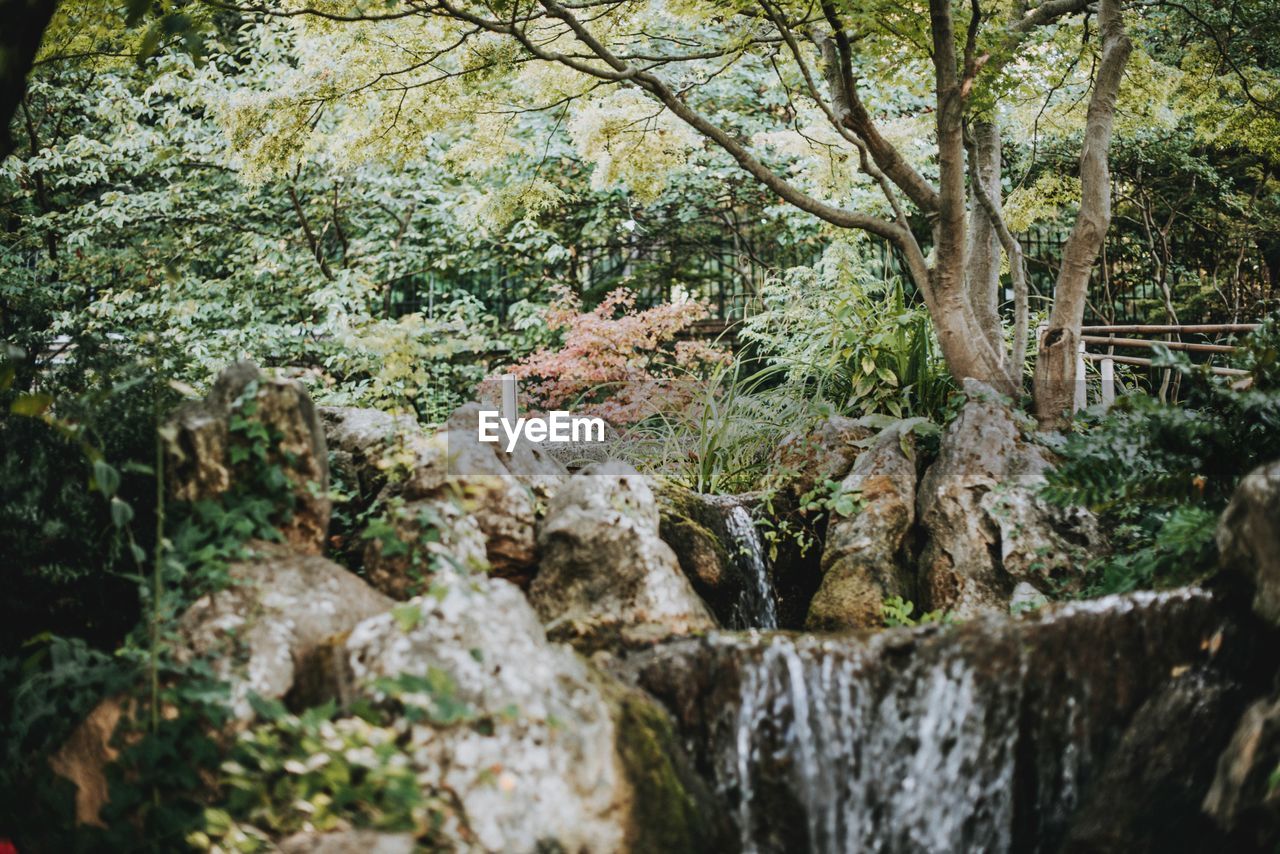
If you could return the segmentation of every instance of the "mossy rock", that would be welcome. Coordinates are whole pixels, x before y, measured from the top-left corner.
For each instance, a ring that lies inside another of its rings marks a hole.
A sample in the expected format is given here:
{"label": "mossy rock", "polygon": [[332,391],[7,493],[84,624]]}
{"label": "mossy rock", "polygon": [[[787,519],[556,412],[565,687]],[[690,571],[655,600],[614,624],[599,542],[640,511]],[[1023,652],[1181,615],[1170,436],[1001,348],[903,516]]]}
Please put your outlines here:
{"label": "mossy rock", "polygon": [[737,852],[740,846],[733,825],[722,803],[715,799],[709,786],[697,773],[680,743],[672,721],[666,711],[642,691],[614,683],[606,687],[614,708],[618,731],[617,752],[628,780],[635,792],[627,834],[627,849],[636,852]]}

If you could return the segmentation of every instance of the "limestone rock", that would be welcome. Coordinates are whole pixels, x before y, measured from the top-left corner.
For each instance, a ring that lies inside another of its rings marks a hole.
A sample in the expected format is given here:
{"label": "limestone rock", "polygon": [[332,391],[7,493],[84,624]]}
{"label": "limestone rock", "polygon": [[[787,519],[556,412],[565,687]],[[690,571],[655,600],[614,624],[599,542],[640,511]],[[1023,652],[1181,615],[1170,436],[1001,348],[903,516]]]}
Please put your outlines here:
{"label": "limestone rock", "polygon": [[1280,460],[1255,469],[1242,479],[1218,525],[1216,539],[1223,567],[1248,580],[1254,590],[1253,609],[1260,616],[1275,625],[1280,625]]}
{"label": "limestone rock", "polygon": [[183,655],[211,655],[218,676],[231,684],[231,711],[236,720],[247,721],[254,716],[248,697],[252,692],[268,699],[283,699],[294,685],[295,677],[308,656],[330,636],[347,632],[363,619],[387,611],[395,603],[340,566],[321,557],[293,553],[278,544],[251,542],[253,557],[231,565],[232,586],[200,598],[179,618],[179,635],[184,646]]}
{"label": "limestone rock", "polygon": [[917,513],[926,533],[918,580],[924,608],[950,611],[959,617],[971,617],[981,612],[1007,612],[1011,591],[1020,580],[1042,589],[1070,573],[1073,564],[1082,554],[1094,555],[1102,550],[1102,539],[1094,517],[1084,509],[1053,508],[1036,495],[1055,459],[1048,449],[1027,439],[1030,428],[989,386],[967,379],[963,385],[969,398],[958,418],[944,431],[938,458],[928,469],[918,488]]}
{"label": "limestone rock", "polygon": [[355,491],[357,511],[367,508],[387,483],[389,470],[395,466],[398,453],[411,441],[423,436],[422,428],[412,416],[394,415],[374,409],[347,407],[318,407],[335,472],[341,476],[348,489]]}
{"label": "limestone rock", "polygon": [[1125,851],[1131,854],[1208,851],[1220,846],[1219,835],[1198,807],[1213,778],[1215,753],[1229,738],[1234,715],[1238,708],[1237,685],[1212,668],[1200,667],[1192,669],[1178,668],[1168,682],[1136,711],[1122,738],[1089,787],[1088,796],[1074,816],[1061,852]]}
{"label": "limestone rock", "polygon": [[1204,811],[1224,830],[1235,834],[1242,843],[1262,849],[1273,848],[1280,836],[1280,787],[1273,785],[1274,776],[1280,765],[1280,694],[1254,703],[1244,713],[1228,745],[1218,760],[1216,776],[1203,804]]}
{"label": "limestone rock", "polygon": [[465,511],[460,501],[442,497],[408,502],[397,499],[389,502],[380,518],[386,528],[365,539],[361,560],[363,573],[373,587],[393,599],[404,600],[426,592],[430,587],[432,575],[440,569],[485,572],[490,568],[488,542],[475,517]]}
{"label": "limestone rock", "polygon": [[[501,579],[459,575],[435,595],[411,600],[420,612],[410,621],[402,611],[372,618],[355,628],[346,644],[355,685],[377,698],[376,679],[414,676],[433,679],[440,688],[423,705],[447,700],[457,719],[447,725],[414,724],[405,750],[424,785],[452,793],[476,849],[487,851],[557,850],[579,852],[698,850],[711,842],[710,817],[716,811],[698,797],[700,783],[692,775],[671,772],[674,738],[655,753],[648,750],[657,732],[642,716],[662,713],[640,694],[623,696],[568,647],[548,642],[535,613],[519,590]],[[656,828],[639,821],[642,791],[650,805],[665,804]],[[675,845],[654,848],[643,841],[664,830],[674,831]],[[662,784],[654,786],[649,774],[662,773]]]}
{"label": "limestone rock", "polygon": [[302,832],[282,840],[279,846],[280,854],[413,854],[416,846],[414,836],[409,833],[388,833],[370,830],[351,830],[325,833]]}
{"label": "limestone rock", "polygon": [[844,478],[863,449],[863,443],[874,434],[873,430],[857,419],[836,415],[823,420],[812,431],[792,434],[782,440],[769,469],[779,473],[785,493],[794,499],[810,492],[827,480],[838,481]]}
{"label": "limestone rock", "polygon": [[[752,514],[759,497],[752,495],[713,495],[701,494],[669,482],[653,482],[652,487],[660,512],[660,537],[672,548],[684,573],[722,626],[733,628],[753,627],[749,617],[769,613],[771,603],[759,601],[764,596],[772,597],[763,547]],[[774,605],[774,624],[768,627],[776,628],[776,609]]]}
{"label": "limestone rock", "polygon": [[612,462],[588,467],[574,477],[554,496],[538,534],[543,560],[530,591],[531,600],[553,637],[573,639],[589,647],[614,643],[640,643],[671,635],[707,631],[716,624],[682,572],[672,550],[659,536],[659,513],[652,493],[644,478],[623,463]]}
{"label": "limestone rock", "polygon": [[195,501],[216,497],[231,488],[238,467],[232,458],[233,446],[238,443],[231,421],[238,416],[265,426],[271,438],[267,464],[281,465],[293,484],[294,505],[291,518],[280,522],[280,531],[293,548],[315,554],[323,552],[331,512],[327,453],[323,429],[308,394],[299,382],[264,376],[253,362],[241,361],[221,371],[206,399],[182,404],[161,431],[166,447],[166,471],[171,494],[179,501]]}
{"label": "limestone rock", "polygon": [[856,461],[851,472],[841,483],[842,490],[859,493],[864,507],[851,517],[834,517],[829,521],[822,559],[823,580],[809,607],[806,628],[820,630],[839,630],[883,626],[882,602],[893,595],[910,601],[914,598],[909,538],[915,518],[917,463],[913,435],[897,425],[885,429]]}

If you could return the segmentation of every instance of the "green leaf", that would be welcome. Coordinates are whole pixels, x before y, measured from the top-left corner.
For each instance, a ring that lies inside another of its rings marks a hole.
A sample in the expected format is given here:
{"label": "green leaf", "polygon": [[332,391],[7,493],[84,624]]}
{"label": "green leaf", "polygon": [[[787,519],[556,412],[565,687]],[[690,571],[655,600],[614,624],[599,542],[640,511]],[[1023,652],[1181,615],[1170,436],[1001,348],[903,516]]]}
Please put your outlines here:
{"label": "green leaf", "polygon": [[134,512],[131,506],[126,502],[117,497],[112,497],[110,504],[110,509],[112,521],[115,526],[122,529],[134,518]]}
{"label": "green leaf", "polygon": [[92,486],[103,495],[109,498],[114,496],[118,490],[120,483],[120,474],[115,468],[103,460],[97,460],[93,462],[92,475]]}

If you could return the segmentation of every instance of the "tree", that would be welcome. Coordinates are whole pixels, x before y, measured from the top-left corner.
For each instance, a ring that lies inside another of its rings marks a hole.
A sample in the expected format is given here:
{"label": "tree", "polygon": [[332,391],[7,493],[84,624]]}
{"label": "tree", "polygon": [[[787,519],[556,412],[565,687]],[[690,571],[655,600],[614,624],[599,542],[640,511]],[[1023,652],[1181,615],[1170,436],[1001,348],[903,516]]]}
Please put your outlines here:
{"label": "tree", "polygon": [[[1081,204],[1055,291],[1055,307],[1035,370],[1036,412],[1051,423],[1067,408],[1075,382],[1075,355],[1089,275],[1109,222],[1110,198],[1107,158],[1117,94],[1130,51],[1118,0],[1106,0],[1098,6],[1096,34],[1086,0],[1055,0],[985,9],[975,0],[958,16],[949,1],[930,0],[927,10],[919,5],[782,2],[636,4],[619,0],[567,5],[551,0],[491,4],[430,0],[377,11],[360,6],[306,8],[276,13],[306,20],[300,27],[368,55],[368,42],[392,45],[379,64],[360,70],[340,61],[323,84],[307,82],[287,108],[275,104],[277,117],[293,109],[295,130],[303,104],[315,116],[344,102],[357,102],[367,119],[370,103],[391,101],[403,130],[436,131],[432,115],[482,114],[480,80],[497,112],[562,109],[571,102],[621,101],[631,91],[631,122],[656,138],[672,163],[690,131],[718,148],[777,197],[837,228],[864,231],[893,243],[932,316],[947,364],[956,378],[975,377],[1008,394],[1021,393],[1026,301],[1019,247],[1001,218],[1001,99],[1044,68],[1070,18],[1090,46],[1094,66],[1080,152]],[[750,139],[754,113],[771,111],[812,139],[803,117],[821,115],[829,138],[814,140],[838,159],[853,160],[883,195],[879,210],[849,205],[800,181]],[[904,152],[869,106],[867,93],[893,98],[878,109],[891,116],[932,116],[934,143],[929,157]],[[1019,302],[1013,346],[1007,353],[997,303],[1001,251],[1008,257]],[[773,70],[774,81],[755,75],[756,103],[725,101],[722,79],[751,67]],[[561,72],[545,90],[502,90],[496,82],[505,76],[531,79],[530,66],[549,66]]]}

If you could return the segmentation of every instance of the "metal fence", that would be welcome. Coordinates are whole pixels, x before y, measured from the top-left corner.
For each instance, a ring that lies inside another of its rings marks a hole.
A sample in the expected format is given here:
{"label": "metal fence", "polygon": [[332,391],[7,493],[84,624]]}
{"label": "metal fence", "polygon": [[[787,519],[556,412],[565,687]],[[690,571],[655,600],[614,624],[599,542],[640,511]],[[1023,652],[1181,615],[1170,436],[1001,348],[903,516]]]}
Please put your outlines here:
{"label": "metal fence", "polygon": [[[822,244],[815,242],[786,245],[766,242],[748,246],[734,236],[708,240],[674,236],[642,238],[569,247],[554,261],[496,258],[479,269],[441,268],[410,275],[390,284],[384,307],[391,317],[419,311],[431,316],[451,297],[464,293],[477,298],[503,319],[516,301],[545,299],[552,285],[570,285],[589,306],[620,286],[634,290],[639,306],[646,307],[682,296],[706,301],[711,307],[713,326],[722,329],[751,314],[762,283],[789,267],[813,263],[821,257]],[[1165,295],[1140,247],[1129,245],[1125,235],[1112,233],[1094,270],[1084,323],[1098,325],[1172,322],[1165,309]],[[1066,231],[1036,230],[1017,235],[1024,248],[1032,310],[1049,307],[1067,236]],[[884,241],[870,241],[870,264],[879,276],[906,278],[899,253]],[[1248,284],[1254,294],[1245,315],[1258,318],[1275,304],[1265,270],[1259,269]],[[1173,302],[1185,302],[1187,290],[1200,284],[1193,274],[1170,285]],[[1012,312],[1012,291],[1005,289],[1003,311]],[[1206,320],[1231,319],[1214,315],[1201,317]]]}

